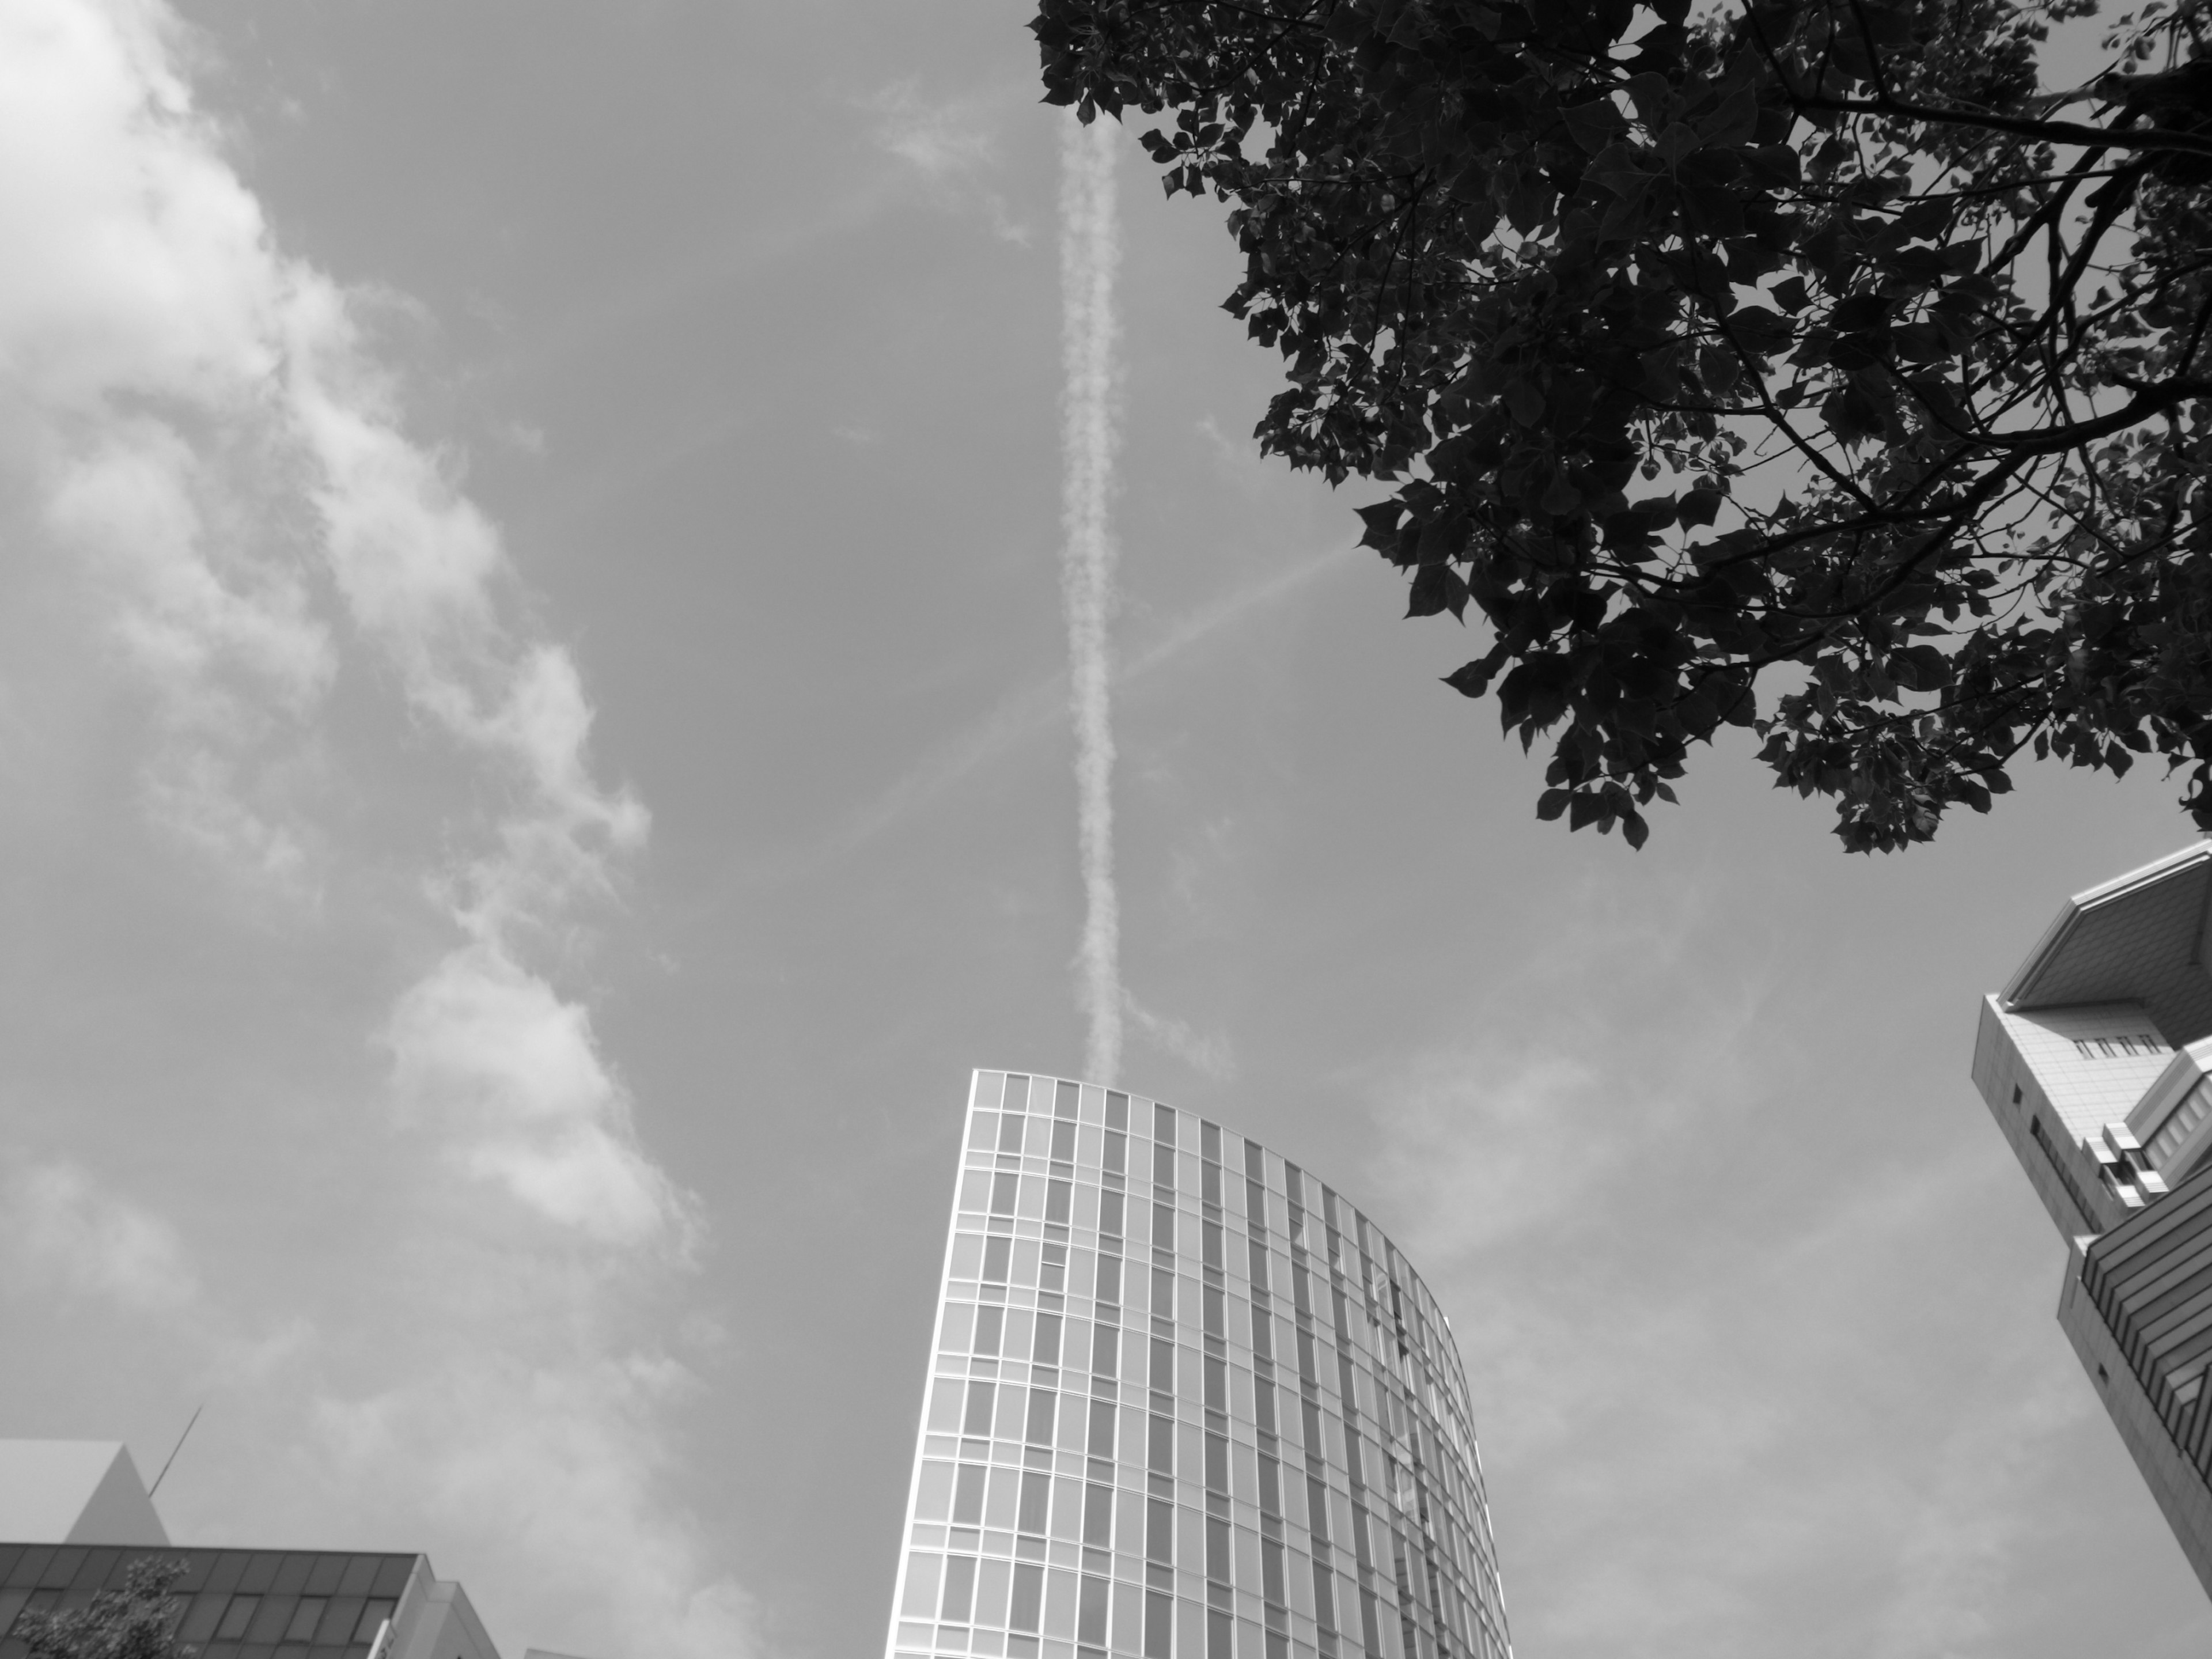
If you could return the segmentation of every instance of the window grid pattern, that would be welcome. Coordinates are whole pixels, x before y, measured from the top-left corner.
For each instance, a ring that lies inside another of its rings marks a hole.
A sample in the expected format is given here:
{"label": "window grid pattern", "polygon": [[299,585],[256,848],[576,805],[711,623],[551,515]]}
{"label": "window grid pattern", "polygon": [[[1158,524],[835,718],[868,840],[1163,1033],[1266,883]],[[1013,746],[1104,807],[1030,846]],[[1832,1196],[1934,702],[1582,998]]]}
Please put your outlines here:
{"label": "window grid pattern", "polygon": [[186,1570],[173,1589],[173,1634],[204,1659],[366,1659],[380,1624],[395,1615],[420,1557],[408,1554],[0,1544],[0,1659],[26,1659],[28,1646],[12,1632],[25,1611],[70,1610],[85,1606],[100,1589],[120,1589],[127,1567],[145,1558],[183,1563]]}
{"label": "window grid pattern", "polygon": [[887,1652],[894,1659],[965,1653],[1041,1659],[1510,1659],[1506,1625],[1464,1376],[1448,1328],[1429,1291],[1384,1235],[1343,1198],[1266,1148],[1160,1103],[1059,1079],[983,1072],[974,1078]]}

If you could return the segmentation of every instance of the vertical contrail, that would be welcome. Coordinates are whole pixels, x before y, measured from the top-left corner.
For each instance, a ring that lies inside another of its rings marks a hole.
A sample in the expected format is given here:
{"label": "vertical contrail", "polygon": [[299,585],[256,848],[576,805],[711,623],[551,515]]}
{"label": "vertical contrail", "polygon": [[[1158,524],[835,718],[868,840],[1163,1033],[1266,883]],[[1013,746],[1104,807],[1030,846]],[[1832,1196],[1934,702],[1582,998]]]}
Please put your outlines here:
{"label": "vertical contrail", "polygon": [[1076,744],[1079,849],[1087,911],[1077,962],[1079,1000],[1089,1025],[1085,1074],[1110,1083],[1118,1074],[1122,1039],[1123,998],[1118,965],[1118,902],[1114,878],[1110,783],[1114,761],[1107,630],[1113,606],[1114,544],[1109,531],[1109,506],[1118,437],[1114,285],[1118,258],[1113,122],[1101,117],[1086,126],[1070,118],[1063,131],[1060,211],[1063,319],[1063,594],[1069,639],[1072,714]]}

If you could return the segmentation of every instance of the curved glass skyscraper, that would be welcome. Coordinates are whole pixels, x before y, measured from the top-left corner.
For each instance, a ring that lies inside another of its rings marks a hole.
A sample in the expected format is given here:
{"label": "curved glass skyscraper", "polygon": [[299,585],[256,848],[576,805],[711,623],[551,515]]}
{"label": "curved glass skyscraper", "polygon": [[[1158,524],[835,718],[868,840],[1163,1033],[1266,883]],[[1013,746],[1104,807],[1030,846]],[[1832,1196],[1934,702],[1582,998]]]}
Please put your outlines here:
{"label": "curved glass skyscraper", "polygon": [[1510,1647],[1466,1387],[1447,1323],[1421,1280],[1381,1231],[1328,1186],[1257,1144],[1166,1104],[1065,1079],[979,1071],[973,1080],[887,1652],[896,1659],[968,1653],[1024,1659],[1508,1659]]}

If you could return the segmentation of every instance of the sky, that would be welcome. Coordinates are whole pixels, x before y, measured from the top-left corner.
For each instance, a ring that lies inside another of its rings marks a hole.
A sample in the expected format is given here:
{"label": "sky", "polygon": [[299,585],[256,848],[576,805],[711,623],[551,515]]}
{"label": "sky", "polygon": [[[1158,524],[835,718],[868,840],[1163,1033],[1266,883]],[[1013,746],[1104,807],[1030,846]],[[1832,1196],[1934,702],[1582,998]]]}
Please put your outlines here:
{"label": "sky", "polygon": [[532,1644],[607,1659],[831,1659],[881,1643],[968,1071],[1085,1067],[1251,1133],[1331,1181],[1394,1235],[1454,1316],[1475,1404],[1516,1648],[1522,1658],[2199,1655],[2212,1615],[2053,1321],[2064,1253],[1966,1079],[1976,1015],[2067,896],[2186,842],[2170,783],[2044,773],[1928,848],[1872,861],[1838,852],[1824,808],[1775,791],[1739,745],[1704,758],[1642,852],[1533,818],[1540,769],[1439,681],[1476,645],[1446,618],[1405,623],[1400,580],[1353,544],[1359,502],[1260,459],[1249,438],[1276,370],[1218,308],[1237,264],[1212,206],[1166,201],[1127,138],[1077,145],[1038,101],[1021,9],[938,0],[495,1],[0,0],[0,1434],[125,1439],[149,1479],[204,1405],[157,1498],[179,1542],[419,1550],[466,1588],[509,1659]]}

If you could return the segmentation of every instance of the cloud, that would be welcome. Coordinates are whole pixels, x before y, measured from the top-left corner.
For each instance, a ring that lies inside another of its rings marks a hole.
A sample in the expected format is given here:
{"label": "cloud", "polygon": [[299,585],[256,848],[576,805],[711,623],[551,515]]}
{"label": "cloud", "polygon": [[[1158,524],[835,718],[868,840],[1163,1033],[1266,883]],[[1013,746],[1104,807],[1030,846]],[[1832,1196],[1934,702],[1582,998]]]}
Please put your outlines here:
{"label": "cloud", "polygon": [[1078,1000],[1088,1023],[1085,1075],[1111,1085],[1120,1072],[1125,1001],[1119,966],[1119,898],[1115,882],[1111,782],[1115,761],[1109,628],[1115,605],[1115,572],[1117,553],[1109,518],[1120,439],[1119,331],[1114,298],[1121,246],[1115,181],[1115,124],[1101,120],[1085,126],[1070,117],[1062,125],[1060,216],[1062,312],[1062,587],[1069,645],[1069,708],[1075,735],[1079,854],[1085,900],[1085,924],[1077,954]]}
{"label": "cloud", "polygon": [[1235,1053],[1228,1036],[1220,1033],[1201,1034],[1185,1021],[1159,1015],[1140,1006],[1134,998],[1125,994],[1125,1012],[1141,1036],[1158,1048],[1183,1060],[1203,1076],[1220,1081],[1233,1078],[1236,1072]]}
{"label": "cloud", "polygon": [[917,82],[909,79],[884,88],[871,102],[878,118],[878,138],[884,148],[933,179],[942,179],[977,173],[994,162],[994,147],[978,106],[971,100],[956,99],[933,103],[923,98]]}
{"label": "cloud", "polygon": [[[293,1440],[255,1457],[320,1471],[301,1492],[343,1494],[339,1523],[383,1512],[409,1534],[513,1540],[473,1581],[492,1601],[557,1605],[582,1628],[678,1659],[747,1651],[748,1605],[669,1492],[680,1466],[669,1413],[693,1382],[663,1356],[652,1318],[677,1306],[697,1209],[642,1145],[630,1097],[578,990],[564,988],[650,831],[645,805],[594,765],[592,702],[574,656],[537,623],[498,527],[459,486],[456,457],[408,431],[404,381],[368,347],[359,295],[283,248],[193,94],[184,25],[158,0],[0,0],[0,475],[20,571],[69,584],[96,651],[58,668],[123,691],[136,723],[102,735],[128,753],[146,823],[174,847],[377,973],[298,989],[301,1010],[340,1033],[323,1087],[347,1097],[347,1054],[380,1046],[390,1066],[371,1095],[322,1115],[276,1089],[204,1132],[246,1137],[271,1184],[329,1174],[314,1127],[343,1124],[359,1233],[315,1237],[352,1283],[347,1320],[316,1325],[225,1290],[234,1275],[266,1288],[288,1265],[258,1260],[193,1268],[169,1225],[64,1159],[25,1162],[5,1177],[0,1245],[24,1295],[93,1293],[142,1315],[196,1300],[202,1315],[173,1338],[174,1367],[229,1390],[228,1408]],[[211,1031],[206,1043],[278,1046],[289,1032]],[[220,1334],[252,1323],[282,1334],[252,1344]],[[33,703],[17,663],[5,706]],[[362,802],[397,804],[370,828]]]}
{"label": "cloud", "polygon": [[629,1099],[599,1056],[586,1009],[559,998],[550,985],[489,943],[455,951],[408,992],[393,1015],[389,1033],[401,1095],[419,1115],[447,1126],[447,1150],[470,1175],[497,1183],[540,1216],[610,1245],[637,1245],[683,1236],[690,1209],[681,1194],[640,1149],[631,1125]]}
{"label": "cloud", "polygon": [[0,1254],[17,1289],[59,1285],[77,1294],[100,1296],[135,1312],[179,1312],[198,1300],[201,1289],[179,1237],[166,1218],[130,1200],[101,1189],[82,1167],[65,1159],[19,1165],[0,1182]]}
{"label": "cloud", "polygon": [[669,1360],[632,1357],[544,1364],[497,1354],[434,1364],[429,1374],[376,1395],[319,1402],[315,1419],[322,1470],[331,1480],[390,1493],[395,1469],[422,1484],[415,1501],[473,1518],[474,1552],[551,1585],[527,1614],[545,1641],[611,1644],[614,1652],[720,1659],[757,1650],[753,1602],[705,1547],[694,1523],[668,1510],[658,1491],[671,1455],[656,1419],[671,1403],[696,1388],[696,1379]]}
{"label": "cloud", "polygon": [[876,121],[875,136],[879,148],[902,162],[942,200],[979,205],[1000,238],[1026,248],[1033,239],[1030,228],[1014,217],[1005,198],[982,182],[999,165],[992,102],[971,97],[927,99],[915,80],[891,82],[865,102]]}

